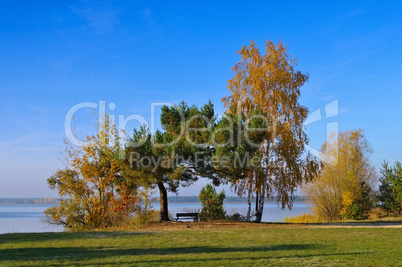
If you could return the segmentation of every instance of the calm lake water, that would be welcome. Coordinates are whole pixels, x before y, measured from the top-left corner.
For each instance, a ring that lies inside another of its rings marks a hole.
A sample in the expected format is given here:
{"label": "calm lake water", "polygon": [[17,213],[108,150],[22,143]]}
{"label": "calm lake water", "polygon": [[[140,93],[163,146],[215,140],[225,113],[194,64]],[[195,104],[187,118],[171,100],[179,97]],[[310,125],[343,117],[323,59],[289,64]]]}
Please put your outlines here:
{"label": "calm lake water", "polygon": [[[52,206],[51,204],[17,204],[13,205],[0,205],[0,234],[5,233],[28,232],[52,232],[63,231],[62,227],[53,226],[42,222],[44,215],[43,211]],[[290,217],[300,215],[304,213],[311,213],[311,205],[304,203],[295,203],[292,210],[281,210],[276,204],[270,203],[265,203],[263,217],[262,221],[267,222],[279,222],[283,221],[285,217]],[[192,212],[201,210],[201,203],[169,203],[169,211],[174,217],[177,212]],[[247,203],[226,203],[224,206],[228,214],[232,214],[236,212],[245,216],[247,212]],[[159,209],[159,203],[154,203],[153,206],[155,209]]]}

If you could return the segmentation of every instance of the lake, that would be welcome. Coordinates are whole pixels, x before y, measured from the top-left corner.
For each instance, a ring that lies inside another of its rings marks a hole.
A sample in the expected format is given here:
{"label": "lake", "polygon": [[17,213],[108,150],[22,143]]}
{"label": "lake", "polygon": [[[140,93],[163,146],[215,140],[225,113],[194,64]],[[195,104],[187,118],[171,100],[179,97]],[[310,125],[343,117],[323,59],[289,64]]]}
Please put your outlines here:
{"label": "lake", "polygon": [[[44,223],[42,220],[44,216],[43,211],[55,204],[13,204],[11,205],[0,205],[0,234],[5,233],[28,232],[54,232],[63,231],[62,227],[55,226]],[[281,210],[275,203],[265,203],[264,211],[262,221],[267,222],[282,222],[286,216],[287,217],[297,216],[306,213],[311,213],[311,205],[306,203],[294,203],[292,210]],[[201,210],[201,203],[169,203],[169,211],[174,217],[177,212],[191,212]],[[247,212],[247,203],[225,203],[224,207],[228,214],[232,214],[236,212],[245,216]],[[154,203],[153,206],[155,209],[159,209],[159,203]]]}

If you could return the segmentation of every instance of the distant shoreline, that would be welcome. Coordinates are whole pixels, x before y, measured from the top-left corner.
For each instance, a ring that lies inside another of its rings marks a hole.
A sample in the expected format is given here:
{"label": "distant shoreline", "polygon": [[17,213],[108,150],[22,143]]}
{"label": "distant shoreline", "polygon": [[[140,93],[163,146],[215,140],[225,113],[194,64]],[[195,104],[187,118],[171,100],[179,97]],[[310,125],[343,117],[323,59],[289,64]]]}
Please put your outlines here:
{"label": "distant shoreline", "polygon": [[[60,198],[0,198],[0,205],[26,204],[30,204],[34,205],[41,204],[60,204]],[[198,196],[168,196],[168,203],[201,203]],[[224,203],[247,203],[247,198],[243,197],[233,196],[226,196]],[[308,198],[305,196],[295,196],[293,203],[304,203],[308,202]],[[266,201],[266,203],[277,203],[275,196],[274,198]],[[154,198],[152,202],[159,202],[159,198]],[[256,199],[252,199],[250,203],[254,203]]]}
{"label": "distant shoreline", "polygon": [[61,199],[55,198],[0,198],[0,205],[4,205],[23,204],[31,204],[35,205],[42,204],[59,204],[60,200]]}

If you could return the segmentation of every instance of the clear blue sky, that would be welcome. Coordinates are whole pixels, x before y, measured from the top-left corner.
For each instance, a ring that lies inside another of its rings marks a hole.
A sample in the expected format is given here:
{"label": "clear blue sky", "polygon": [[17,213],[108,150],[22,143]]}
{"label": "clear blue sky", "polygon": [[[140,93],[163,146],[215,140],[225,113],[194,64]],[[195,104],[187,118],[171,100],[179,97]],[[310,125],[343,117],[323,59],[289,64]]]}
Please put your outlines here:
{"label": "clear blue sky", "polygon": [[[390,161],[401,160],[402,143],[400,138],[402,129],[401,81],[402,73],[402,3],[398,1],[295,1],[262,1],[251,4],[239,1],[116,1],[92,3],[92,1],[34,1],[0,0],[0,110],[1,114],[0,149],[0,197],[41,197],[56,196],[56,192],[47,189],[46,180],[61,165],[56,152],[63,150],[64,119],[68,109],[81,102],[97,102],[103,99],[116,104],[115,114],[129,115],[137,113],[149,119],[151,102],[177,102],[184,100],[191,104],[201,105],[211,98],[218,114],[223,112],[221,97],[228,95],[225,82],[232,77],[231,67],[240,59],[235,52],[252,39],[263,49],[264,40],[283,41],[289,48],[290,54],[299,59],[299,69],[310,74],[310,80],[302,89],[302,102],[312,112],[335,100],[339,100],[339,115],[312,123],[307,129],[313,148],[318,149],[326,137],[326,123],[339,122],[339,130],[362,128],[373,147],[372,162],[378,169],[384,159]],[[82,111],[77,122],[83,133],[89,131],[90,115]],[[182,195],[199,194],[200,184],[181,191]]]}

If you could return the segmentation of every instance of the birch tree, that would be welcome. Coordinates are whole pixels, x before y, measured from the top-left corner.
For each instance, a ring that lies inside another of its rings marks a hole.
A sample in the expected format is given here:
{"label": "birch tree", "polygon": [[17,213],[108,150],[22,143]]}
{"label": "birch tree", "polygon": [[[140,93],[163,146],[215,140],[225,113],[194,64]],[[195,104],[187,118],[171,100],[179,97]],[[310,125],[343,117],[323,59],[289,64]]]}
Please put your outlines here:
{"label": "birch tree", "polygon": [[[233,67],[234,77],[228,81],[227,87],[232,94],[222,99],[228,113],[232,112],[231,106],[236,106],[246,114],[250,114],[257,108],[269,122],[269,126],[265,134],[265,138],[258,146],[264,157],[261,165],[264,169],[264,176],[256,186],[256,192],[258,200],[256,207],[256,221],[261,222],[265,198],[269,198],[275,195],[283,208],[292,206],[294,194],[298,186],[305,182],[311,181],[318,170],[318,163],[305,149],[308,143],[308,139],[304,131],[303,124],[307,117],[308,109],[299,103],[301,94],[300,89],[308,79],[308,75],[296,69],[297,61],[291,58],[282,42],[275,44],[271,41],[266,41],[265,54],[260,52],[253,40],[249,46],[245,46],[238,52],[242,59]],[[282,164],[273,164],[280,160]]]}

